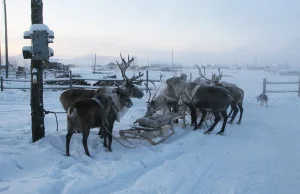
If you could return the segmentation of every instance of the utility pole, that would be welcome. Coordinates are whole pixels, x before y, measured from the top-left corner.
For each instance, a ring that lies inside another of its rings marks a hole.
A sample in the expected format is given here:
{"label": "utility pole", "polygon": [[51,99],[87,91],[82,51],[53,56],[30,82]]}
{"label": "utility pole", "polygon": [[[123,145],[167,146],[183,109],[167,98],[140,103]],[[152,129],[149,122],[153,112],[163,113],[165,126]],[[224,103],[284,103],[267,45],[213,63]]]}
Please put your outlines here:
{"label": "utility pole", "polygon": [[94,72],[96,72],[96,53],[95,53],[94,66]]}
{"label": "utility pole", "polygon": [[53,31],[49,30],[48,26],[43,24],[43,4],[42,0],[31,0],[31,18],[32,24],[29,31],[24,31],[24,39],[31,39],[31,46],[24,46],[22,50],[24,59],[31,59],[31,109],[32,131],[32,140],[33,142],[37,141],[45,136],[44,115],[45,114],[43,106],[43,67],[44,61],[48,61],[49,57],[53,56],[54,52],[52,48],[48,47],[48,43],[53,43],[54,35]]}
{"label": "utility pole", "polygon": [[176,73],[175,72],[173,61],[173,48],[172,51],[172,65],[173,73],[178,74]]}
{"label": "utility pole", "polygon": [[4,5],[4,12],[5,28],[5,49],[6,55],[5,53],[6,63],[6,78],[8,78],[8,64],[9,66],[8,57],[8,45],[7,30],[7,19],[6,4],[6,0],[3,1]]}
{"label": "utility pole", "polygon": [[[45,136],[44,118],[43,97],[43,61],[41,60],[36,60],[32,59],[31,62],[31,107],[32,129],[32,140],[33,142],[37,141]],[[31,0],[31,18],[32,24],[43,24],[43,4],[42,0]],[[35,78],[33,77],[36,76]]]}
{"label": "utility pole", "polygon": [[1,45],[1,39],[0,42],[0,69],[1,71],[2,63],[2,58]]}

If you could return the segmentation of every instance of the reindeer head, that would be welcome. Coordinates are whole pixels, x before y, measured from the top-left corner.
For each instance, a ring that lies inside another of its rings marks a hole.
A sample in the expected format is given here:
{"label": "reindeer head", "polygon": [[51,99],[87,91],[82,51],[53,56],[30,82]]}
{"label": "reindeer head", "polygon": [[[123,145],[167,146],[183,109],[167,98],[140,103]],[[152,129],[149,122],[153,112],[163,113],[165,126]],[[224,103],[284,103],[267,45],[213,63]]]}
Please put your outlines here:
{"label": "reindeer head", "polygon": [[118,87],[116,88],[114,88],[114,93],[115,93],[119,96],[119,100],[122,105],[127,107],[128,108],[132,107],[133,104],[131,99],[130,96],[130,92],[129,94],[128,90],[125,89],[125,90]]}
{"label": "reindeer head", "polygon": [[130,78],[129,79],[126,75],[126,71],[130,65],[134,60],[133,56],[130,60],[129,56],[128,54],[128,59],[127,63],[120,53],[120,58],[121,56],[122,63],[120,64],[116,61],[119,68],[120,68],[122,76],[124,80],[124,82],[120,87],[124,89],[128,89],[132,98],[137,98],[141,99],[143,97],[144,93],[140,90],[138,88],[136,85],[141,85],[142,81],[143,81],[142,79],[138,80],[140,78],[144,75],[143,73],[139,72],[139,75],[135,76],[135,74]]}
{"label": "reindeer head", "polygon": [[201,78],[204,78],[207,82],[207,84],[212,85],[217,85],[221,79],[222,77],[222,73],[224,72],[220,72],[220,69],[218,68],[219,75],[216,75],[216,73],[212,73],[212,78],[210,79],[206,78],[205,75],[206,73],[205,68],[203,65],[201,66],[204,70],[204,74],[203,75],[201,69],[198,65],[197,68],[198,66],[198,72]]}
{"label": "reindeer head", "polygon": [[154,86],[155,88],[155,92],[152,98],[151,99],[152,94],[150,89],[149,92],[149,98],[147,102],[147,111],[145,115],[146,116],[150,116],[154,114],[152,113],[155,113],[160,103],[164,103],[162,102],[156,102],[155,98],[156,98],[157,93],[159,89],[157,89],[156,84],[155,86],[154,82],[150,81]]}
{"label": "reindeer head", "polygon": [[187,76],[184,74],[179,77],[173,77],[166,80],[167,87],[168,86],[174,89],[175,95],[177,97],[179,97],[182,92],[185,88],[186,80]]}

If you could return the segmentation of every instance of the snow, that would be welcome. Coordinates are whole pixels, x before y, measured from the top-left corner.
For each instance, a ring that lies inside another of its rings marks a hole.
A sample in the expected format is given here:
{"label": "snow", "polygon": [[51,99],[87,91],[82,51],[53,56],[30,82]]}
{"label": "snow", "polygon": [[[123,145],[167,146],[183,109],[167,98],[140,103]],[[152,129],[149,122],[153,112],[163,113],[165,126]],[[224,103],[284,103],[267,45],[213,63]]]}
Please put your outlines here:
{"label": "snow", "polygon": [[54,38],[54,31],[50,30],[48,30],[48,37],[52,39]]}
{"label": "snow", "polygon": [[49,55],[50,57],[54,56],[54,51],[51,47],[47,47],[49,48]]}
{"label": "snow", "polygon": [[[112,146],[113,152],[106,152],[103,146],[103,140],[97,136],[98,130],[92,129],[88,141],[91,158],[86,156],[82,144],[82,134],[73,135],[70,147],[70,157],[65,157],[66,114],[58,114],[59,129],[56,133],[56,123],[53,115],[45,115],[46,137],[37,142],[31,143],[30,91],[4,89],[0,94],[0,193],[41,193],[45,194],[60,193],[131,193],[185,193],[206,194],[210,193],[247,194],[265,194],[300,193],[300,146],[299,142],[300,132],[299,128],[300,100],[296,93],[284,93],[268,94],[269,100],[269,108],[261,107],[255,98],[262,92],[262,81],[265,76],[268,81],[298,81],[298,77],[293,77],[272,75],[262,71],[252,71],[242,70],[238,72],[229,71],[223,72],[234,76],[221,79],[227,82],[236,84],[245,91],[244,108],[244,114],[241,125],[233,124],[226,127],[224,136],[215,135],[222,128],[219,123],[211,135],[203,135],[203,129],[194,132],[190,126],[183,129],[180,124],[176,125],[175,130],[176,134],[157,146],[153,146],[145,141],[129,140],[135,145],[134,149],[125,148],[113,140]],[[136,119],[145,114],[148,93],[141,99],[133,99],[133,105],[121,119],[120,123],[116,122],[114,128],[114,134],[118,136],[118,130],[128,128]],[[54,111],[63,111],[59,101],[59,96],[62,91],[52,91],[46,90],[44,94],[44,109]],[[298,84],[292,85],[267,85],[267,90],[298,90]],[[105,75],[95,75],[83,68],[71,69],[74,74],[80,73],[83,77],[98,78]],[[18,86],[29,85],[29,83],[4,82],[5,86],[16,84]],[[149,79],[158,79],[160,72],[150,72]],[[187,70],[187,76],[192,71],[194,79],[197,75],[197,71]],[[164,80],[172,75],[172,73],[164,73]]]}
{"label": "snow", "polygon": [[49,31],[49,27],[47,25],[43,24],[32,24],[30,27],[29,33],[32,34],[33,34],[34,31]]}

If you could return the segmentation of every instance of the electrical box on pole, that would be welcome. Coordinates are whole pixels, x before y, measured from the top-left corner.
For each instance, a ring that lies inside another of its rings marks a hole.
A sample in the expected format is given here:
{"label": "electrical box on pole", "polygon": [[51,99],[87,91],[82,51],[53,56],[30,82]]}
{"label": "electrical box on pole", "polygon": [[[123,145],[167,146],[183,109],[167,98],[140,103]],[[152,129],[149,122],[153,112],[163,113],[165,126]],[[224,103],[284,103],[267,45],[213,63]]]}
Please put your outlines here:
{"label": "electrical box on pole", "polygon": [[32,46],[24,46],[22,50],[23,55],[24,59],[43,60],[49,61],[49,57],[50,57],[54,56],[54,52],[52,48],[48,47],[48,43],[53,43],[54,36],[54,32],[51,30],[49,30],[48,26],[43,24],[33,24],[30,29],[29,31],[25,31],[24,34],[24,39],[31,39]]}

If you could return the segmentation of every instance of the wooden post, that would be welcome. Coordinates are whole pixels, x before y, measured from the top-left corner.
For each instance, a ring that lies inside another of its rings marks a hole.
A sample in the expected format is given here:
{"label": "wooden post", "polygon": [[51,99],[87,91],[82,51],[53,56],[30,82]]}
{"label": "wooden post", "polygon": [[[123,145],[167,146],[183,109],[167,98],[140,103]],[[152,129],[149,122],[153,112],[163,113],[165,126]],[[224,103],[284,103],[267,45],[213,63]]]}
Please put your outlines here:
{"label": "wooden post", "polygon": [[149,80],[148,73],[148,69],[146,72],[146,92],[147,94],[149,90],[148,86]]}
{"label": "wooden post", "polygon": [[71,90],[72,86],[72,71],[69,71],[69,87]]}
{"label": "wooden post", "polygon": [[3,91],[3,76],[1,76],[1,91]]}
{"label": "wooden post", "polygon": [[266,92],[266,78],[263,78],[263,93],[265,96]]}
{"label": "wooden post", "polygon": [[190,83],[192,80],[192,73],[190,73]]}
{"label": "wooden post", "polygon": [[299,75],[298,88],[298,97],[300,97],[300,77]]}
{"label": "wooden post", "polygon": [[[43,61],[41,60],[36,60],[32,59],[31,62],[31,109],[32,131],[32,141],[35,142],[44,137],[45,135],[44,119],[43,96]],[[31,0],[31,20],[32,24],[43,24],[43,5],[42,0]]]}

